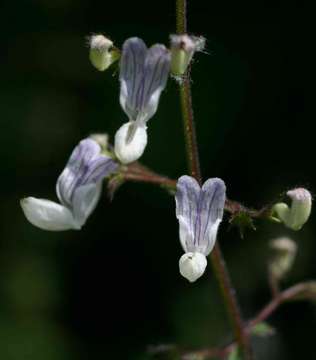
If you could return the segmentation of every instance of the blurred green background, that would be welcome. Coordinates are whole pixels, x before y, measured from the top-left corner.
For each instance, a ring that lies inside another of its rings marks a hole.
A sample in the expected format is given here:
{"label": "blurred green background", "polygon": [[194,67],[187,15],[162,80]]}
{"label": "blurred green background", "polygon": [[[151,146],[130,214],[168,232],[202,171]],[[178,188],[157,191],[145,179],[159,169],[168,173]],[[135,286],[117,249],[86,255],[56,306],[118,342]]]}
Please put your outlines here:
{"label": "blurred green background", "polygon": [[[168,35],[175,31],[174,1],[145,2],[133,1],[31,0],[3,0],[1,4],[1,70],[0,135],[1,139],[0,270],[0,360],[59,360],[112,359],[145,360],[148,345],[173,344],[190,347],[211,346],[230,339],[228,323],[211,267],[203,278],[191,285],[178,274],[178,260],[181,255],[173,198],[160,189],[150,185],[124,184],[110,204],[105,192],[97,209],[81,232],[53,233],[41,231],[26,222],[19,205],[19,199],[30,195],[56,200],[55,183],[77,141],[94,132],[109,132],[111,139],[126,118],[118,102],[119,84],[115,67],[104,73],[97,72],[89,63],[85,36],[97,32],[108,34],[118,47],[129,36],[140,36],[149,44],[157,42],[168,43]],[[230,197],[251,206],[261,206],[274,199],[283,191],[298,185],[314,190],[316,181],[313,121],[315,109],[312,105],[312,61],[309,53],[312,42],[310,12],[302,2],[290,1],[216,1],[190,0],[189,5],[189,28],[192,33],[207,37],[207,53],[196,56],[192,73],[193,98],[202,169],[205,178],[216,176],[225,179]],[[306,279],[316,278],[315,214],[310,221],[300,232],[293,232],[281,226],[258,221],[256,232],[247,232],[244,239],[224,221],[218,237],[228,264],[245,317],[251,317],[270,299],[265,270],[269,255],[268,241],[283,234],[297,240],[300,249],[293,269],[283,286]],[[254,346],[259,360],[316,358],[315,344],[316,307],[309,302],[286,304],[268,321],[278,330],[274,338],[255,340]],[[176,84],[171,80],[163,94],[158,111],[149,124],[149,144],[142,159],[143,163],[162,173],[175,178],[186,173],[182,128]]]}

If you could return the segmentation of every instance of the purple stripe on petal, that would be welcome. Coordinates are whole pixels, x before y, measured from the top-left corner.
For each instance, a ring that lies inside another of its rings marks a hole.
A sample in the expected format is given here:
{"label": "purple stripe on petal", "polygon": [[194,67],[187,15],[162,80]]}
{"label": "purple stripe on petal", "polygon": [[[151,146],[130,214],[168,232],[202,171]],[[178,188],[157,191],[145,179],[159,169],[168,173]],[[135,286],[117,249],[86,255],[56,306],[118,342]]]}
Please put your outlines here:
{"label": "purple stripe on petal", "polygon": [[89,162],[96,156],[100,153],[101,149],[100,146],[93,140],[88,138],[81,141],[73,151],[65,168],[65,169],[60,176],[57,182],[57,193],[60,198],[61,202],[69,207],[72,203],[73,194],[75,189],[80,186],[80,182],[82,178],[87,171]]}
{"label": "purple stripe on petal", "polygon": [[[170,67],[170,56],[169,52],[164,45],[157,44],[153,46],[148,50],[145,63],[145,70],[144,89],[144,93],[142,101],[142,108],[145,109],[152,96],[154,92],[160,89],[160,93],[165,87],[168,79]],[[159,96],[157,100],[159,102]]]}
{"label": "purple stripe on petal", "polygon": [[185,251],[200,252],[207,256],[214,246],[216,238],[218,226],[222,219],[225,201],[225,194],[226,188],[224,182],[220,179],[215,178],[207,180],[201,189],[196,180],[188,176],[183,176],[178,180],[177,187],[177,191],[175,196],[176,200],[176,214],[180,224],[180,239]]}
{"label": "purple stripe on petal", "polygon": [[201,247],[202,245],[204,250],[207,254],[213,247],[216,239],[218,226],[221,221],[222,221],[226,196],[226,188],[225,184],[221,179],[217,178],[213,178],[206,181],[202,187],[200,196],[201,200],[201,209],[199,214],[201,227],[200,226],[199,232],[196,232],[196,236],[198,236],[198,242]]}
{"label": "purple stripe on petal", "polygon": [[191,251],[194,247],[194,233],[197,210],[197,204],[199,197],[200,190],[200,186],[194,178],[187,176],[183,176],[178,179],[177,185],[177,189],[175,197],[176,203],[176,215],[180,222],[180,239],[182,244],[186,251]]}
{"label": "purple stripe on petal", "polygon": [[[145,58],[146,58],[147,48],[145,44],[141,39],[135,37],[129,39],[125,41],[122,48],[122,52],[120,66],[120,81],[125,83],[127,94],[123,95],[127,97],[125,102],[125,106],[124,110],[130,118],[131,120],[135,120],[135,117],[140,110],[137,106],[137,94],[139,91],[139,89],[143,87],[143,73]],[[122,94],[122,87],[121,85],[121,96]]]}
{"label": "purple stripe on petal", "polygon": [[56,188],[57,194],[62,204],[70,208],[72,207],[74,194],[77,188],[90,183],[96,183],[106,176],[117,169],[117,164],[111,158],[104,155],[100,155],[101,149],[99,145],[92,139],[88,138],[89,139],[82,140],[74,150],[65,168],[57,181]]}
{"label": "purple stripe on petal", "polygon": [[153,116],[157,108],[161,91],[165,88],[170,70],[170,55],[168,50],[162,45],[157,44],[148,49],[142,40],[138,38],[132,38],[125,41],[122,52],[120,75],[121,87],[120,100],[123,108],[131,120],[146,122],[149,118]]}
{"label": "purple stripe on petal", "polygon": [[105,177],[109,175],[113,172],[118,168],[118,164],[109,157],[102,155],[99,156],[99,157],[92,161],[87,172],[86,173],[81,182],[81,185],[85,185],[91,183],[96,183],[100,181]]}

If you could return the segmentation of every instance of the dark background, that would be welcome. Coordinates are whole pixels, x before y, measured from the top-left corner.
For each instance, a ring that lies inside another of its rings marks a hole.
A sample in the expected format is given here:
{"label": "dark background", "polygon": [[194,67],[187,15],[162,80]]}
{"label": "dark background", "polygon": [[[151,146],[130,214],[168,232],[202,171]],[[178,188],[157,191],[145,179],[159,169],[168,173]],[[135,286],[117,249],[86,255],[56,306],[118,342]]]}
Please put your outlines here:
{"label": "dark background", "polygon": [[[0,270],[0,358],[4,360],[128,359],[146,360],[146,347],[151,344],[177,344],[190,347],[210,346],[229,340],[229,327],[211,266],[199,281],[191,285],[178,274],[178,260],[182,253],[178,238],[178,226],[175,216],[174,199],[162,190],[150,185],[124,184],[110,204],[105,193],[97,209],[81,232],[48,233],[35,228],[25,220],[18,199],[31,195],[55,200],[55,182],[76,143],[93,132],[108,132],[111,138],[126,119],[118,101],[119,85],[115,66],[104,73],[97,72],[89,63],[85,36],[94,33],[106,33],[119,47],[127,37],[140,36],[150,45],[157,42],[168,43],[169,34],[175,31],[174,1],[144,2],[137,1],[25,0],[1,2],[0,20],[1,54],[0,135],[1,139]],[[192,70],[193,98],[203,177],[220,176],[226,181],[229,197],[253,206],[260,206],[276,198],[283,191],[299,185],[315,190],[316,183],[312,96],[312,61],[310,55],[314,42],[311,33],[310,11],[303,2],[285,1],[214,1],[190,0],[189,5],[189,28],[192,33],[207,37],[207,54],[198,54]],[[247,232],[243,240],[235,229],[230,229],[226,217],[218,238],[228,264],[245,317],[252,317],[270,297],[266,279],[269,239],[284,235],[292,237],[299,246],[298,256],[292,272],[284,282],[284,286],[316,276],[315,253],[315,217],[312,213],[310,221],[300,232],[293,232],[280,225],[256,222],[257,232]],[[176,84],[170,80],[167,89],[162,95],[158,111],[149,124],[149,143],[141,162],[160,172],[176,178],[186,173],[182,128]],[[277,329],[275,337],[254,342],[258,359],[281,359],[316,358],[315,339],[316,309],[313,304],[303,302],[284,305],[268,322]]]}

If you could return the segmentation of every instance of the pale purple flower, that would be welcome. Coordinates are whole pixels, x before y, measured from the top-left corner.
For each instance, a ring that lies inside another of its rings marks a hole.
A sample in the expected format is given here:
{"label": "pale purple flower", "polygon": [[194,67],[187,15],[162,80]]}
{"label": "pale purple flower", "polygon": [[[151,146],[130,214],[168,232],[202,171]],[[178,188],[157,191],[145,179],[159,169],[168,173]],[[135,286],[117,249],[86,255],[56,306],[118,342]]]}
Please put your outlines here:
{"label": "pale purple flower", "polygon": [[155,113],[157,109],[161,93],[167,84],[170,68],[170,54],[164,45],[158,44],[154,45],[148,49],[142,39],[134,37],[124,41],[122,50],[120,66],[120,81],[121,85],[120,94],[120,103],[123,109],[129,118],[129,122],[123,125],[118,131],[115,137],[115,152],[119,159],[124,163],[128,163],[134,161],[142,155],[147,143],[146,123]]}
{"label": "pale purple flower", "polygon": [[222,221],[226,195],[226,187],[223,181],[218,178],[212,178],[206,181],[201,188],[197,181],[193,178],[189,176],[181,176],[177,183],[177,191],[175,196],[176,202],[176,213],[179,223],[179,229],[180,241],[185,253],[180,259],[179,265],[181,274],[192,282],[201,276],[204,272],[207,264],[206,257],[212,250],[215,244],[219,224]]}
{"label": "pale purple flower", "polygon": [[101,154],[101,148],[99,144],[90,138],[81,141],[73,151],[69,160],[65,168],[57,180],[56,189],[57,194],[60,204],[46,199],[39,199],[32,197],[25,198],[21,200],[21,205],[27,219],[34,225],[45,230],[58,231],[72,229],[80,229],[85,223],[87,219],[95,208],[100,197],[102,185],[102,180],[107,176],[116,171],[118,164],[109,157],[105,155]]}

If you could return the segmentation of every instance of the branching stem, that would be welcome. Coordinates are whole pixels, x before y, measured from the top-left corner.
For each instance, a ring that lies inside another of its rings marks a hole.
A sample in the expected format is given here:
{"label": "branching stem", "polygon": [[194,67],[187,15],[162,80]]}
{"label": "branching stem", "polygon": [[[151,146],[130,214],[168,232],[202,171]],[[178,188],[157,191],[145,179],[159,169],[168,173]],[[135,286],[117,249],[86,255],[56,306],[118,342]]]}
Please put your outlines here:
{"label": "branching stem", "polygon": [[[121,170],[120,175],[124,180],[136,182],[150,183],[155,184],[173,191],[177,190],[176,189],[176,185],[177,181],[166,176],[157,173],[147,167],[135,162],[129,165]],[[237,201],[226,198],[225,207],[225,211],[232,215],[235,215],[239,213],[243,213],[251,218],[256,219],[267,219],[271,220],[271,211],[273,204],[271,204],[264,206],[260,209],[256,209],[247,207]]]}
{"label": "branching stem", "polygon": [[[293,301],[301,295],[305,293],[305,299],[312,298],[316,296],[312,294],[308,296],[306,295],[310,290],[311,282],[306,282],[297,284],[281,292],[279,292],[277,296],[273,297],[271,301],[264,306],[254,318],[248,321],[243,331],[249,335],[250,335],[253,328],[258,324],[264,321],[272,315],[279,307],[279,306],[288,301]],[[226,358],[229,353],[234,349],[237,344],[234,340],[233,342],[222,348],[215,348],[203,349],[198,351],[192,352],[187,352],[183,353],[182,358],[183,360],[187,360],[195,358],[203,359],[220,358]]]}

